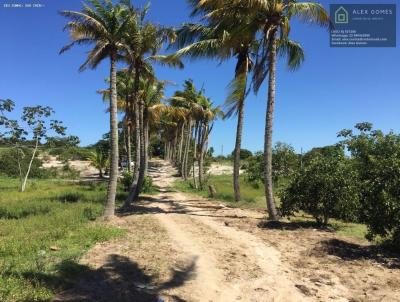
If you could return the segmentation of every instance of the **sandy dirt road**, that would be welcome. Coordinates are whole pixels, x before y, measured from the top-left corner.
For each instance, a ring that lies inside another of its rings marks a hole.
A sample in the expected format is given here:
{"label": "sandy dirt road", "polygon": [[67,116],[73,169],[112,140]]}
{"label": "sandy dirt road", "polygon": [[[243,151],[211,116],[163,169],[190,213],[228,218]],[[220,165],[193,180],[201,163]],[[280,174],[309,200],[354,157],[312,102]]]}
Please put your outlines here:
{"label": "sandy dirt road", "polygon": [[[231,208],[169,189],[174,179],[175,170],[162,161],[153,161],[149,172],[161,192],[156,195],[145,197],[140,203],[134,206],[131,213],[125,213],[111,223],[128,230],[127,238],[96,245],[81,261],[83,265],[92,267],[77,283],[75,287],[59,294],[54,301],[214,301],[253,301],[257,302],[282,301],[400,301],[400,294],[395,285],[400,280],[399,269],[391,270],[381,267],[373,261],[369,263],[364,261],[345,264],[329,256],[314,255],[308,251],[307,241],[318,246],[312,241],[330,235],[310,230],[306,233],[286,232],[286,238],[280,231],[269,233],[257,227],[257,223],[263,220],[264,212]],[[369,268],[368,275],[355,272],[353,276],[345,273],[344,266],[354,270],[364,265]],[[372,284],[378,285],[379,290],[374,292],[370,289]],[[385,276],[384,285],[374,279]],[[355,278],[360,278],[360,282],[348,283]],[[392,280],[392,286],[385,280]],[[361,283],[361,276],[365,277]]]}

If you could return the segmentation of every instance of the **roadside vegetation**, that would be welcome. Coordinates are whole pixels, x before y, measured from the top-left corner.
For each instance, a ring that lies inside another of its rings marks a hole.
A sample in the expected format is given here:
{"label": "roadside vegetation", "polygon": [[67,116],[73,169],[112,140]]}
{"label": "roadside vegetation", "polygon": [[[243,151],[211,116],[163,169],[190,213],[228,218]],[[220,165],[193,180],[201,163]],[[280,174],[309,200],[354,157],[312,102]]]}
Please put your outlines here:
{"label": "roadside vegetation", "polygon": [[48,301],[57,292],[71,285],[79,273],[86,269],[78,264],[79,258],[91,247],[97,242],[105,241],[124,234],[123,230],[94,222],[102,214],[104,196],[106,188],[104,183],[72,183],[64,181],[36,180],[32,181],[24,193],[18,192],[18,181],[10,178],[0,178],[0,232],[1,236],[0,247],[0,300],[5,302],[12,301]]}

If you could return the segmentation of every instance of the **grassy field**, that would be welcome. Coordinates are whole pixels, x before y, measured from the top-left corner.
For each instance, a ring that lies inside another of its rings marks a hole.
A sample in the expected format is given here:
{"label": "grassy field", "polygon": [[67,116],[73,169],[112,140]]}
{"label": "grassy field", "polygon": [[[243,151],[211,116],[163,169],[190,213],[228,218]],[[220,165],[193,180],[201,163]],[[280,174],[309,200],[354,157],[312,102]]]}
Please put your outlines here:
{"label": "grassy field", "polygon": [[96,184],[92,183],[79,184],[70,182],[37,180],[32,182],[25,193],[17,192],[18,182],[14,180],[1,178],[0,183],[0,301],[49,301],[55,291],[61,290],[69,285],[71,281],[86,267],[77,264],[81,255],[97,242],[104,241],[123,234],[124,230],[108,227],[93,221],[102,214],[104,200],[107,186],[103,183]]}
{"label": "grassy field", "polygon": [[[239,203],[234,201],[234,197],[232,175],[211,175],[207,183],[214,185],[218,194],[213,198],[222,201],[232,207],[264,209],[266,208],[264,189],[262,185],[257,188],[245,181],[243,176],[240,177],[241,193],[242,199]],[[338,234],[351,237],[362,240],[365,240],[365,236],[367,229],[364,224],[348,223],[332,219],[330,222],[330,227],[338,233]],[[196,190],[193,188],[192,181],[187,181],[179,180],[174,183],[173,189],[180,191],[194,194],[208,198],[209,196],[208,188],[204,188],[203,190]],[[301,216],[292,218],[291,221],[300,222],[308,222],[313,223],[314,219]],[[276,198],[277,202],[279,206],[279,199]]]}
{"label": "grassy field", "polygon": [[[240,177],[241,193],[242,201],[238,202],[234,202],[234,197],[232,175],[225,175],[213,175],[208,178],[208,183],[213,185],[217,192],[215,199],[222,200],[226,202],[231,206],[237,207],[254,208],[265,208],[264,188],[262,185],[257,188],[245,181],[243,176]],[[176,181],[174,185],[174,189],[185,192],[192,193],[205,197],[209,197],[208,187],[201,190],[196,190],[193,188],[192,181],[187,182],[183,181]]]}

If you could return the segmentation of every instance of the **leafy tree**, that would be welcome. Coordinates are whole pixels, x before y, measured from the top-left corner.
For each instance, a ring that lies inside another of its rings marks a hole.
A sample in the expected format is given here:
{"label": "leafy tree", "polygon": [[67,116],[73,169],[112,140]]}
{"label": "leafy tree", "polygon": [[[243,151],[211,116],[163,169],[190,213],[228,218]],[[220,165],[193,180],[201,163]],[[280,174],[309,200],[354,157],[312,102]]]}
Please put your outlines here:
{"label": "leafy tree", "polygon": [[263,160],[264,156],[262,152],[256,152],[253,156],[249,157],[245,166],[245,179],[256,187],[258,187],[259,183],[263,183],[264,177],[264,169]]}
{"label": "leafy tree", "polygon": [[357,174],[350,163],[343,157],[327,157],[317,154],[305,165],[301,171],[297,173],[289,185],[281,194],[281,213],[285,216],[289,216],[299,211],[303,211],[312,215],[318,223],[326,226],[329,222],[329,218],[333,217],[352,220],[356,217],[358,209],[358,199]]}
{"label": "leafy tree", "polygon": [[[240,160],[244,160],[252,156],[253,154],[250,150],[244,149],[240,149]],[[232,153],[232,156],[234,159],[235,155],[235,149]]]}
{"label": "leafy tree", "polygon": [[211,158],[213,158],[214,154],[215,151],[213,147],[210,147],[207,152],[207,156]]}
{"label": "leafy tree", "polygon": [[[5,125],[7,130],[5,134],[13,144],[13,146],[17,151],[17,160],[20,178],[20,190],[21,192],[25,191],[27,181],[31,171],[31,169],[37,154],[38,148],[42,140],[48,138],[49,131],[51,130],[57,134],[61,135],[65,135],[65,128],[59,120],[50,120],[51,115],[55,113],[52,108],[47,106],[42,106],[29,107],[24,107],[21,118],[22,126],[15,120],[8,120]],[[23,171],[22,162],[27,155],[29,158],[29,162],[26,171]],[[21,144],[22,141],[26,141],[29,138],[31,138],[30,142],[34,145]],[[27,148],[30,148],[31,152],[27,153],[23,151]]]}
{"label": "leafy tree", "polygon": [[69,30],[72,43],[62,48],[60,54],[76,45],[94,45],[93,49],[89,52],[86,61],[80,66],[80,71],[84,70],[88,67],[94,69],[106,58],[110,58],[110,129],[111,133],[110,174],[108,189],[107,200],[104,215],[107,219],[111,217],[115,214],[115,203],[118,175],[118,137],[117,102],[117,83],[116,79],[117,69],[116,65],[117,61],[120,57],[120,52],[125,48],[123,42],[132,20],[128,10],[124,5],[118,4],[114,5],[110,0],[98,1],[100,0],[88,0],[89,5],[84,4],[82,11],[63,11],[60,13],[71,21],[66,24],[65,29]]}
{"label": "leafy tree", "polygon": [[[0,127],[5,129],[8,128],[9,124],[9,119],[5,116],[6,112],[10,112],[14,109],[15,105],[15,104],[12,100],[8,99],[6,100],[0,99]],[[4,135],[4,133],[0,132],[0,140],[3,139]]]}
{"label": "leafy tree", "polygon": [[[299,156],[295,153],[294,149],[291,145],[281,142],[277,142],[274,146],[272,152],[272,166],[273,170],[272,173],[274,182],[280,187],[282,182],[284,183],[285,181],[290,179],[293,175],[300,167]],[[263,184],[265,174],[264,169],[265,165],[263,159],[264,154],[261,152],[256,152],[253,157],[248,158],[245,171],[246,180],[256,185],[261,182]]]}
{"label": "leafy tree", "polygon": [[[31,159],[33,150],[31,148],[20,145],[19,149],[10,147],[11,148],[0,149],[0,174],[8,177],[17,178],[21,178],[20,171],[26,171]],[[32,178],[41,178],[48,177],[50,173],[44,169],[43,169],[42,165],[43,163],[41,159],[36,156],[32,162],[29,177]],[[18,168],[21,167],[21,170]]]}
{"label": "leafy tree", "polygon": [[304,154],[302,159],[305,164],[313,159],[314,157],[319,155],[326,158],[338,158],[342,157],[342,159],[345,155],[344,148],[339,144],[335,145],[333,145],[321,147],[317,147],[312,149],[306,153]]}
{"label": "leafy tree", "polygon": [[65,148],[72,147],[76,147],[80,144],[80,140],[79,137],[71,135],[72,136],[60,137],[48,137],[46,142],[46,146],[50,148],[61,148],[59,147]]}
{"label": "leafy tree", "polygon": [[351,130],[343,130],[339,133],[339,137],[343,138],[342,144],[348,149],[354,161],[354,166],[358,174],[360,186],[361,220],[367,224],[369,232],[367,238],[372,239],[377,236],[390,240],[399,247],[400,243],[400,135],[391,131],[386,134],[378,130],[374,130],[372,124],[368,123],[360,123],[355,125],[357,132],[355,133]]}

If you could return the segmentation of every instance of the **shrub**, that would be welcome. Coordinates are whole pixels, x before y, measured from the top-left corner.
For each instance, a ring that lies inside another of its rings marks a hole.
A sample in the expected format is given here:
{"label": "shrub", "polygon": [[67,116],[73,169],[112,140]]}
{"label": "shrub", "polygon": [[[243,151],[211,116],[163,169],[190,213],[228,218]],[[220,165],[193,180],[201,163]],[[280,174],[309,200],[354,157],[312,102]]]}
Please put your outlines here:
{"label": "shrub", "polygon": [[[275,185],[278,190],[285,186],[287,182],[300,167],[299,155],[295,153],[294,148],[286,143],[278,142],[275,145],[272,151],[272,174]],[[253,156],[247,159],[247,163],[244,165],[246,181],[252,183],[254,187],[259,187],[259,185],[264,183],[264,152],[256,152]]]}
{"label": "shrub", "polygon": [[65,165],[64,164],[61,170],[61,173],[58,174],[59,177],[67,179],[78,179],[80,175],[80,172],[69,165],[68,161]]}
{"label": "shrub", "polygon": [[124,189],[124,191],[129,191],[129,189],[133,181],[133,173],[125,171],[126,172],[123,172],[121,180],[121,183]]}
{"label": "shrub", "polygon": [[[123,171],[122,177],[120,181],[124,189],[124,191],[129,191],[129,189],[133,181],[133,173],[132,173],[125,171],[124,173]],[[147,176],[145,176],[143,184],[142,189],[140,193],[152,193],[154,190],[152,179],[151,177]]]}
{"label": "shrub", "polygon": [[359,123],[354,127],[360,132],[354,135],[352,130],[344,130],[339,133],[339,136],[344,137],[343,144],[351,153],[360,179],[362,215],[362,221],[368,225],[368,233],[367,238],[371,240],[377,236],[390,241],[400,248],[400,139],[400,135],[390,132],[386,135],[379,131],[372,130],[372,124],[368,123]]}
{"label": "shrub", "polygon": [[325,157],[318,154],[298,173],[295,176],[288,186],[281,194],[281,211],[284,216],[288,216],[298,211],[303,211],[312,215],[320,225],[327,225],[330,217],[340,218],[348,220],[356,220],[358,212],[358,190],[356,186],[356,177],[357,175],[348,159],[341,157]]}
{"label": "shrub", "polygon": [[152,193],[154,189],[153,184],[152,178],[148,176],[146,176],[144,180],[143,186],[141,192],[142,193]]}
{"label": "shrub", "polygon": [[262,152],[256,152],[253,156],[248,159],[246,164],[245,167],[245,177],[246,181],[252,184],[257,188],[260,184],[264,182],[264,156]]}
{"label": "shrub", "polygon": [[[16,149],[11,148],[0,151],[0,174],[4,175],[4,176],[16,178],[20,176],[17,158],[18,158],[18,154]],[[42,160],[36,157],[32,163],[30,175],[33,178],[46,178],[46,171],[42,167]],[[27,170],[32,153],[32,151],[24,147],[22,151],[23,152],[19,151],[19,156],[21,156],[21,166],[23,173]]]}
{"label": "shrub", "polygon": [[[253,154],[250,150],[244,149],[240,149],[240,159],[243,160],[244,160],[252,156]],[[232,159],[234,156],[234,150],[231,154]]]}
{"label": "shrub", "polygon": [[87,160],[90,154],[90,150],[82,148],[76,147],[69,147],[67,148],[62,148],[60,151],[58,147],[57,149],[59,150],[55,151],[49,153],[55,155],[57,155],[58,160],[66,162],[66,161],[75,160]]}

